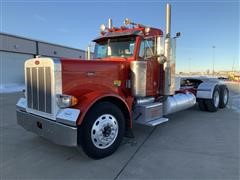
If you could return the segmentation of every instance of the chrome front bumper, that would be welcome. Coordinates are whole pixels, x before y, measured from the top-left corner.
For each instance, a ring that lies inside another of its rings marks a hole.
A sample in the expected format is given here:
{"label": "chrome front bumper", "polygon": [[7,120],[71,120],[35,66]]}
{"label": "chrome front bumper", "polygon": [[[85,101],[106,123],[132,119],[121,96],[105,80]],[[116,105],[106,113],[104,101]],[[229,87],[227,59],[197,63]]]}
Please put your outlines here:
{"label": "chrome front bumper", "polygon": [[77,127],[73,127],[66,125],[60,123],[52,120],[28,113],[19,109],[17,109],[17,120],[18,124],[28,131],[32,132],[49,140],[56,144],[67,146],[77,146]]}

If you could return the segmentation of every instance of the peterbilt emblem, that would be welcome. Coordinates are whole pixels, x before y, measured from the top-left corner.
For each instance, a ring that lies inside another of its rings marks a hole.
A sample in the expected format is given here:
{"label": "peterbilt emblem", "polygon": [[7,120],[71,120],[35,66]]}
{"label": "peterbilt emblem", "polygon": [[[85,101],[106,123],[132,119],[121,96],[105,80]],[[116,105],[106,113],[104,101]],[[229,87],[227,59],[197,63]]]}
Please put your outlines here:
{"label": "peterbilt emblem", "polygon": [[35,65],[39,65],[40,63],[39,59],[38,61],[37,59],[35,62]]}

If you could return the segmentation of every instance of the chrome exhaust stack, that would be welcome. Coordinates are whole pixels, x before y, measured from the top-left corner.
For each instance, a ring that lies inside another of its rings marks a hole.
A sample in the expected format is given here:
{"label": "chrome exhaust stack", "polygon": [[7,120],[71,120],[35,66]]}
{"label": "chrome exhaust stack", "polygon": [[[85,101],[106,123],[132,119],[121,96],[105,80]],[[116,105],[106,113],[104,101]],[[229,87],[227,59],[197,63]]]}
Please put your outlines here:
{"label": "chrome exhaust stack", "polygon": [[86,55],[86,59],[89,60],[91,59],[91,47],[92,46],[88,45]]}
{"label": "chrome exhaust stack", "polygon": [[166,6],[166,36],[170,38],[171,30],[171,5],[167,3]]}
{"label": "chrome exhaust stack", "polygon": [[113,25],[112,23],[112,19],[110,17],[108,20],[108,29],[112,29]]}
{"label": "chrome exhaust stack", "polygon": [[165,79],[164,84],[164,95],[169,97],[163,102],[163,114],[166,115],[183,110],[187,109],[195,105],[196,101],[196,99],[195,95],[189,92],[190,93],[183,93],[175,94],[175,74],[176,44],[176,40],[180,35],[181,34],[177,32],[176,37],[171,38],[171,5],[167,3],[166,8],[166,31],[164,55],[166,59],[166,61],[164,64]]}
{"label": "chrome exhaust stack", "polygon": [[175,94],[175,49],[175,40],[171,39],[171,6],[172,5],[168,4],[166,6],[166,32],[165,45],[164,56],[166,57],[166,61],[164,64],[165,79],[164,86],[164,95],[171,95]]}

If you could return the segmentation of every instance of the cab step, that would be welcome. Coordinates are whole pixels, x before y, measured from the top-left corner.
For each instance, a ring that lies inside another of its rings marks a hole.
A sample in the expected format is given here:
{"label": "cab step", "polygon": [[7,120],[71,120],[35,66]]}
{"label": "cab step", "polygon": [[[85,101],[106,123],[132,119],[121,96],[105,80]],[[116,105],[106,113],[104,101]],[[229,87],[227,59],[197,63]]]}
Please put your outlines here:
{"label": "cab step", "polygon": [[150,126],[156,126],[160,124],[168,121],[168,118],[165,118],[163,117],[161,118],[149,121],[147,121],[145,125]]}
{"label": "cab step", "polygon": [[136,122],[137,123],[149,126],[156,126],[169,120],[168,119],[168,118],[163,117],[163,104],[160,102],[154,102],[152,103],[143,103],[136,106],[133,112],[133,118]]}

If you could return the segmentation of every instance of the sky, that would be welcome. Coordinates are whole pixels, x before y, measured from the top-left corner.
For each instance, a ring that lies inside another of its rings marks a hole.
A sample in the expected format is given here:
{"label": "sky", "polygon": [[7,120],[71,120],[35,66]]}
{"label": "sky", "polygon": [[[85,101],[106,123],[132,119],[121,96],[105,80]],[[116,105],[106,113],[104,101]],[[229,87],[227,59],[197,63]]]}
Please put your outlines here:
{"label": "sky", "polygon": [[99,36],[99,28],[101,24],[107,25],[108,18],[113,18],[113,25],[118,27],[123,25],[123,20],[127,17],[137,23],[153,27],[159,28],[165,31],[165,6],[168,1],[172,6],[172,37],[177,32],[181,32],[181,36],[177,41],[177,49],[176,68],[178,72],[185,71],[205,71],[213,69],[213,63],[215,71],[224,70],[239,69],[239,13],[240,5],[239,0],[201,0],[196,1],[192,0],[165,1],[155,0],[121,0],[102,0],[86,1],[68,0],[35,0],[0,0],[0,8],[1,32],[17,35],[72,47],[85,50],[91,40]]}

